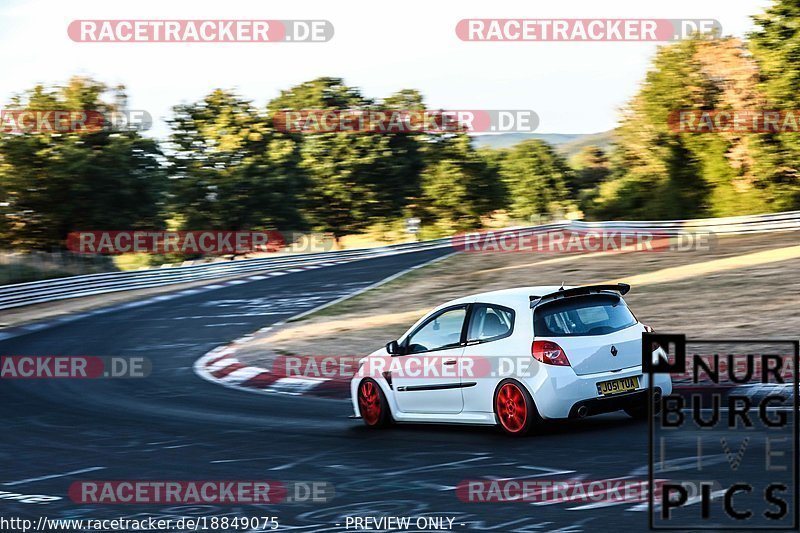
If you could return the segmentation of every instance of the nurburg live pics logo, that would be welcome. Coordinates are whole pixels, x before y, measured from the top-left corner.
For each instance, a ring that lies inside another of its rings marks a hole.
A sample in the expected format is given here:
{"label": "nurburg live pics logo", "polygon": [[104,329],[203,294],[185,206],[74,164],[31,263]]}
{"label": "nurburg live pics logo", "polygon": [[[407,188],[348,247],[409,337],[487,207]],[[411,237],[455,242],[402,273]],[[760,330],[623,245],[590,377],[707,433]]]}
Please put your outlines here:
{"label": "nurburg live pics logo", "polygon": [[[642,345],[643,371],[647,374],[650,397],[649,482],[650,528],[656,530],[777,530],[798,529],[798,445],[798,361],[800,342],[789,339],[688,339],[683,335],[644,333]],[[672,394],[662,396],[654,384],[654,374],[668,373],[674,376]],[[660,495],[654,495],[653,484],[657,478],[671,478],[660,485]],[[727,347],[728,354],[708,346]],[[768,347],[753,354],[752,346]],[[688,354],[687,344],[698,347]]]}

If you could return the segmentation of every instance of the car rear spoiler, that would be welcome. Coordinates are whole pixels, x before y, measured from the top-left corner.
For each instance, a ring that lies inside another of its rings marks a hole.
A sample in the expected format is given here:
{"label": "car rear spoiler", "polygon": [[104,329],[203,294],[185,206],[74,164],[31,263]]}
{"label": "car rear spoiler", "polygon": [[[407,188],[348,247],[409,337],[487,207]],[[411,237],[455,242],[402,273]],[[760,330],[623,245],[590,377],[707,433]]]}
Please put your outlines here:
{"label": "car rear spoiler", "polygon": [[562,287],[558,291],[540,296],[530,296],[530,307],[533,308],[543,303],[563,298],[592,294],[607,291],[612,291],[624,295],[630,291],[631,287],[629,284],[621,283],[616,284],[609,284],[591,285],[566,289]]}

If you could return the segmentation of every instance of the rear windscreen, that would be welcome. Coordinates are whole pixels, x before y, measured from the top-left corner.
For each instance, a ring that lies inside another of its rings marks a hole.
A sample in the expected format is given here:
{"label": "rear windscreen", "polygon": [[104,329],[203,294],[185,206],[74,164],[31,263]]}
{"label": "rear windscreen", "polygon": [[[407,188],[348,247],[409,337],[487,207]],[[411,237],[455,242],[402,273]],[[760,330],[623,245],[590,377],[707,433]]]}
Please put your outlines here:
{"label": "rear windscreen", "polygon": [[559,337],[609,334],[629,327],[637,322],[621,297],[609,294],[596,294],[591,295],[572,297],[544,304],[535,308],[534,315],[534,334],[538,336]]}

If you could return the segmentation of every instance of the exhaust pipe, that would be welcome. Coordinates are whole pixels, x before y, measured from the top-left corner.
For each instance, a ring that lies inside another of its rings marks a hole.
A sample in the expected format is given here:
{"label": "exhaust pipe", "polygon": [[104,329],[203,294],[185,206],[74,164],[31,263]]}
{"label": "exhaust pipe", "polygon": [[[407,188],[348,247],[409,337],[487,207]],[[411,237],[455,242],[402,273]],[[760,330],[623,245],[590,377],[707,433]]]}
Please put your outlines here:
{"label": "exhaust pipe", "polygon": [[653,392],[653,401],[655,405],[658,405],[661,400],[661,393],[660,389],[658,389]]}
{"label": "exhaust pipe", "polygon": [[661,412],[661,407],[662,393],[660,388],[653,391],[653,399],[652,412],[657,413]]}
{"label": "exhaust pipe", "polygon": [[587,416],[588,412],[588,407],[584,405],[577,410],[577,414],[579,418],[583,418]]}

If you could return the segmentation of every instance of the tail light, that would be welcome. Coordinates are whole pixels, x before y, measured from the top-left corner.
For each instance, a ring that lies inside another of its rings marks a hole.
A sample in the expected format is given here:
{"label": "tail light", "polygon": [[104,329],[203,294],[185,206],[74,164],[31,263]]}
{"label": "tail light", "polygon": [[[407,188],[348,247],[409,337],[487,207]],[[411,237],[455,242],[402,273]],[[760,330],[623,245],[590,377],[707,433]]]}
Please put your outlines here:
{"label": "tail light", "polygon": [[[655,351],[662,347],[660,345],[658,342],[653,341],[651,344],[651,351]],[[655,333],[655,329],[650,326],[645,324],[642,324],[645,330],[645,332],[650,333]]]}
{"label": "tail light", "polygon": [[571,366],[569,361],[563,349],[555,342],[543,340],[537,340],[532,343],[531,352],[533,357],[538,361],[547,364],[558,366]]}

